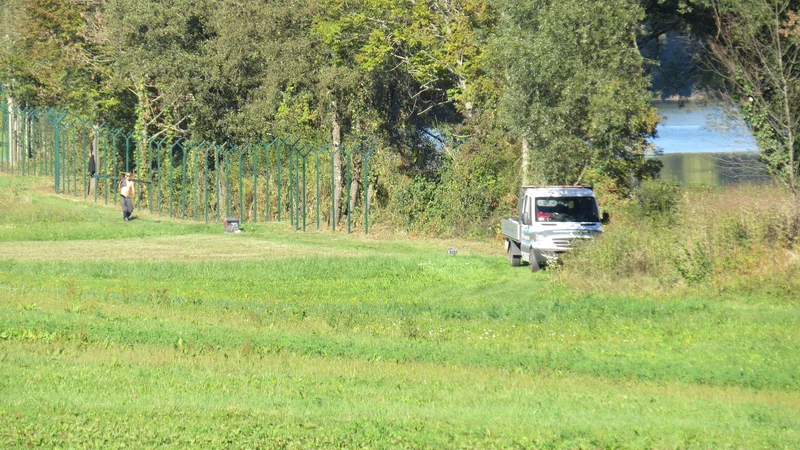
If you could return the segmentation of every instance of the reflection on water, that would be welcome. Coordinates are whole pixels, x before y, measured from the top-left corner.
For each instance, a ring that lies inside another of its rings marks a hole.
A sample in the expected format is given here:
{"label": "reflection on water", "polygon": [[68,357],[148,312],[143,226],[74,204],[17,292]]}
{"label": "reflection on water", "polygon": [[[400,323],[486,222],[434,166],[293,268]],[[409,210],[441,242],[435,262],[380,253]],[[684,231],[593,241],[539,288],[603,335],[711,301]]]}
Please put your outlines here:
{"label": "reflection on water", "polygon": [[771,181],[765,168],[758,158],[758,149],[754,139],[740,119],[728,117],[722,109],[704,101],[665,101],[655,103],[663,122],[658,125],[658,136],[651,141],[663,153],[655,158],[664,162],[661,179],[673,179],[686,184],[725,185],[740,183],[763,183]]}
{"label": "reflection on water", "polygon": [[704,101],[665,101],[656,102],[655,105],[662,119],[657,128],[657,137],[652,140],[653,144],[665,154],[672,153],[750,152],[757,151],[756,143],[747,129],[740,119],[727,117],[722,109]]}
{"label": "reflection on water", "polygon": [[709,185],[727,185],[741,183],[754,183],[759,184],[766,183],[771,181],[764,165],[759,161],[758,154],[754,152],[740,153],[678,153],[666,154],[655,157],[663,162],[661,178],[667,180],[675,180],[686,184]]}

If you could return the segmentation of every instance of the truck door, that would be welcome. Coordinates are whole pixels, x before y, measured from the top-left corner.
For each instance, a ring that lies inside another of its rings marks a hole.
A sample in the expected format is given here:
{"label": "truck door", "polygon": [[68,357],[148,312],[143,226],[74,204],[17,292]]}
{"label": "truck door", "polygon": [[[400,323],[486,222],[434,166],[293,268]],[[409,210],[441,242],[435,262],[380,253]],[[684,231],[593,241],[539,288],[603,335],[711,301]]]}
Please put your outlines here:
{"label": "truck door", "polygon": [[532,197],[526,195],[523,200],[522,205],[520,223],[521,232],[520,233],[520,245],[522,253],[526,255],[530,250],[532,235],[531,237],[534,213],[533,210],[533,201]]}

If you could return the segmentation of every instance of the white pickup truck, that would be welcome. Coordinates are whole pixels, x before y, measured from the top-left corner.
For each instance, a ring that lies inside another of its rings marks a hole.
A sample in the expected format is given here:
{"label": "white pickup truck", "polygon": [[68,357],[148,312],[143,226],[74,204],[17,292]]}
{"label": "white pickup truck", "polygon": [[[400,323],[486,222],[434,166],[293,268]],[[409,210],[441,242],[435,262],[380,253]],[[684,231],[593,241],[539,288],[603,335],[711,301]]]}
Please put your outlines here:
{"label": "white pickup truck", "polygon": [[556,258],[559,254],[570,250],[575,239],[589,239],[602,232],[602,224],[608,223],[609,217],[607,212],[600,216],[593,190],[590,186],[524,186],[520,188],[519,217],[501,219],[501,226],[509,262],[511,266],[520,266],[522,261],[529,262],[532,271],[537,271],[549,261]]}

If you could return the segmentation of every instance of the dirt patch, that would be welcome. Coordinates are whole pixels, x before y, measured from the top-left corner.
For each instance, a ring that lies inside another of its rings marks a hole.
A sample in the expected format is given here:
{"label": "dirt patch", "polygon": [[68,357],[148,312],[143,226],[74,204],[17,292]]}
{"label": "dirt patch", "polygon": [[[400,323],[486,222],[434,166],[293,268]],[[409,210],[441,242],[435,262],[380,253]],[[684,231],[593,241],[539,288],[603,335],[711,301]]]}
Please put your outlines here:
{"label": "dirt patch", "polygon": [[133,238],[121,240],[84,240],[45,242],[41,241],[9,242],[0,242],[0,259],[11,259],[21,261],[102,261],[106,260],[121,261],[199,261],[281,259],[280,258],[311,256],[363,256],[362,252],[342,249],[321,248],[310,245],[298,245],[274,242],[242,236],[191,235],[148,238]]}

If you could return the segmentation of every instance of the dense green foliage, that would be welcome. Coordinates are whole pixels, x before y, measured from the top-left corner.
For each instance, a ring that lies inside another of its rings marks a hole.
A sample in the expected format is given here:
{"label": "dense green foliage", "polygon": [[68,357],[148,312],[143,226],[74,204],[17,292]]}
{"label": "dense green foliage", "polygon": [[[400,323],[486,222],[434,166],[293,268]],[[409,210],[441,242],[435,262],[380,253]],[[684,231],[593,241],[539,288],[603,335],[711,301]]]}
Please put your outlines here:
{"label": "dense green foliage", "polygon": [[27,106],[53,105],[69,107],[82,114],[98,113],[98,108],[112,108],[119,106],[107,103],[110,93],[106,85],[108,72],[96,62],[95,58],[100,50],[101,45],[90,36],[91,31],[85,19],[93,16],[94,6],[88,3],[35,0],[10,0],[3,3],[1,13],[4,32],[3,43],[0,55],[3,64],[2,79],[20,103]]}
{"label": "dense green foliage", "polygon": [[662,296],[578,294],[552,283],[547,274],[509,268],[501,251],[461,242],[456,256],[447,255],[448,241],[381,241],[322,233],[293,233],[282,224],[251,225],[240,235],[222,235],[218,226],[142,218],[123,225],[116,209],[37,193],[48,190],[33,179],[0,178],[1,229],[0,256],[0,441],[4,447],[126,446],[307,448],[314,447],[430,448],[793,447],[800,445],[797,304],[791,292],[740,291],[738,296],[723,294]]}
{"label": "dense green foliage", "polygon": [[[490,224],[513,207],[512,195],[520,182],[520,139],[538,137],[532,150],[543,182],[562,182],[606,177],[628,185],[631,179],[645,177],[643,137],[652,133],[656,118],[647,102],[647,80],[633,40],[644,11],[622,1],[576,15],[579,4],[559,6],[539,18],[553,26],[537,36],[547,60],[539,53],[522,53],[507,41],[525,39],[512,15],[528,14],[534,3],[514,7],[484,0],[379,1],[241,2],[114,0],[84,3],[35,0],[9,0],[0,9],[7,33],[0,56],[0,79],[16,106],[66,107],[111,128],[122,127],[140,134],[143,142],[158,136],[240,144],[274,135],[291,136],[316,144],[377,147],[372,179],[380,216],[408,231],[485,235],[493,233]],[[548,77],[520,93],[518,80],[541,74],[520,72],[508,78],[525,61],[548,69]],[[546,109],[534,118],[525,108],[501,107],[501,100],[518,96],[517,102],[546,97]],[[335,177],[338,211],[347,209],[342,177]],[[359,197],[360,177],[353,177],[351,208]],[[574,123],[568,127],[554,127],[545,118],[552,113],[559,123]],[[548,136],[559,136],[559,145],[546,142]],[[615,18],[598,26],[601,15]],[[571,120],[587,101],[588,108]]]}
{"label": "dense green foliage", "polygon": [[643,58],[633,46],[638,25],[644,17],[644,11],[636,2],[627,0],[596,2],[531,0],[506,2],[503,6],[505,24],[495,46],[499,61],[506,66],[509,89],[503,94],[505,108],[516,130],[529,139],[536,155],[531,164],[531,181],[538,183],[575,184],[595,180],[599,174],[611,178],[631,190],[631,180],[651,176],[645,156],[648,145],[645,138],[654,134],[658,119],[649,90],[649,80],[643,76]]}
{"label": "dense green foliage", "polygon": [[[650,61],[641,55],[640,46],[673,29],[699,40],[716,88],[741,104],[741,113],[758,141],[772,174],[797,191],[798,151],[794,114],[797,109],[797,5],[791,0],[594,1],[406,0],[219,2],[204,0],[106,0],[93,2],[9,0],[0,5],[5,32],[0,57],[0,79],[14,107],[65,107],[108,128],[134,130],[142,143],[162,137],[241,145],[274,136],[288,136],[316,145],[376,148],[369,182],[377,217],[406,231],[481,236],[494,234],[492,224],[515,207],[514,194],[520,182],[545,183],[593,182],[622,198],[659,171],[647,139],[655,134],[659,118],[651,102]],[[342,160],[334,158],[334,217],[357,207],[365,187],[358,162],[350,186],[345,186]]]}

